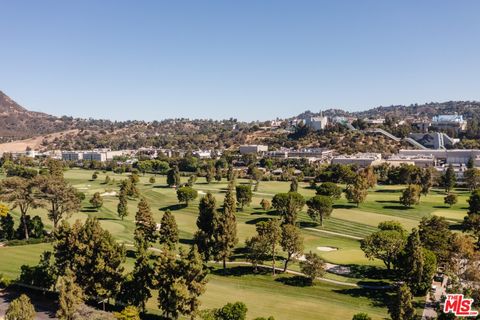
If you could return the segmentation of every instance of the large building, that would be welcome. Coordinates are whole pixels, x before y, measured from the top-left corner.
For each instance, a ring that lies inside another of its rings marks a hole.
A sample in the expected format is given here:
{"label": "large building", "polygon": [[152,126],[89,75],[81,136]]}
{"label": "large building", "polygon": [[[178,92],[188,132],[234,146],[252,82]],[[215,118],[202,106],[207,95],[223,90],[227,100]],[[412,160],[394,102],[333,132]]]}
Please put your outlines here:
{"label": "large building", "polygon": [[91,150],[89,151],[63,151],[61,155],[62,160],[67,161],[79,161],[83,160],[90,161],[98,161],[102,162],[112,160],[116,157],[124,156],[125,155],[132,154],[132,150],[121,150],[117,151],[103,150]]}
{"label": "large building", "polygon": [[455,114],[453,115],[438,115],[433,117],[432,120],[431,126],[439,130],[452,129],[458,132],[458,131],[462,131],[466,130],[467,125],[467,121],[464,119],[462,115]]}
{"label": "large building", "polygon": [[446,164],[466,164],[470,158],[474,159],[476,166],[480,165],[480,149],[452,149],[450,150],[400,150],[398,154],[401,156],[434,156],[437,165]]}
{"label": "large building", "polygon": [[352,155],[341,155],[333,157],[331,161],[332,164],[357,165],[361,167],[374,166],[379,165],[383,162],[382,159],[382,155],[379,153],[359,153]]}
{"label": "large building", "polygon": [[268,152],[268,146],[264,145],[241,145],[239,148],[240,155],[241,154],[251,154],[264,153]]}
{"label": "large building", "polygon": [[316,117],[311,117],[304,120],[305,125],[316,131],[325,129],[327,127],[328,123],[328,118],[324,116],[320,116]]}

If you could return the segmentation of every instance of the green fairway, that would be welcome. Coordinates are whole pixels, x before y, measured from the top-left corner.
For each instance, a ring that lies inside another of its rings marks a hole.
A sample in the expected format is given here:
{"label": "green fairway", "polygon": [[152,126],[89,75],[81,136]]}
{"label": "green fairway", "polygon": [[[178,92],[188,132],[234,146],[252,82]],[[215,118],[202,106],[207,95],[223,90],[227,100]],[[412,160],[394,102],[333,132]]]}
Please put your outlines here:
{"label": "green fairway", "polygon": [[[353,313],[366,312],[375,319],[383,319],[387,314],[385,302],[388,297],[384,291],[369,292],[365,290],[322,282],[313,287],[301,287],[288,284],[288,280],[281,280],[285,275],[278,276],[243,274],[241,268],[231,267],[240,274],[225,276],[218,272],[210,274],[206,293],[202,296],[203,308],[218,307],[228,302],[244,301],[249,309],[249,318],[273,315],[277,319],[350,319]],[[323,227],[314,224],[307,215],[306,206],[299,215],[299,223],[304,237],[305,251],[316,252],[328,262],[346,265],[384,267],[380,260],[367,260],[360,248],[360,239],[377,230],[378,223],[387,220],[397,220],[408,230],[417,226],[421,218],[433,214],[446,217],[451,223],[460,223],[466,213],[467,193],[460,191],[457,204],[451,208],[445,207],[443,203],[444,191],[434,189],[427,197],[422,197],[419,205],[412,208],[403,208],[398,201],[403,186],[379,186],[369,192],[366,202],[357,207],[349,203],[343,198],[336,202],[331,217],[326,219]],[[118,182],[128,176],[108,172],[109,179],[115,179],[116,183],[104,185],[105,173],[100,173],[98,179],[91,180],[93,171],[77,169],[65,171],[65,178],[78,189],[86,194],[82,211],[74,214],[68,220],[73,223],[77,219],[83,221],[89,216],[98,217],[103,227],[111,232],[116,240],[128,244],[133,244],[134,219],[138,200],[128,200],[129,215],[122,221],[116,214]],[[165,176],[156,176],[156,183],[152,185],[148,181],[151,175],[141,176],[138,187],[142,195],[148,200],[158,224],[165,209],[170,209],[175,217],[180,231],[181,245],[188,246],[197,228],[198,198],[187,207],[178,204],[175,188],[167,188]],[[271,182],[261,181],[258,192],[254,192],[252,204],[237,213],[239,247],[243,247],[246,239],[255,235],[255,223],[274,217],[274,212],[264,212],[259,205],[263,198],[271,200],[276,193],[289,191],[289,182]],[[35,265],[43,251],[52,248],[48,243],[15,247],[0,247],[0,273],[11,279],[18,277],[21,264]],[[211,192],[217,200],[217,206],[221,206],[227,186],[227,181],[208,184],[200,177],[194,187],[199,193],[199,198],[207,192]],[[97,212],[90,207],[89,200],[95,192],[103,193],[104,205]],[[52,228],[44,209],[34,209],[29,215],[40,215],[48,230]],[[308,199],[316,193],[305,183],[299,183],[299,192]],[[360,279],[328,274],[327,278],[349,283],[356,283]],[[156,299],[152,298],[148,306],[155,313]],[[334,247],[334,251],[320,251],[318,247]],[[130,269],[134,261],[127,259],[126,270]],[[289,268],[299,270],[299,263],[292,263]],[[245,258],[239,253],[234,259],[241,262]],[[17,227],[19,214],[13,211]],[[237,183],[249,183],[246,179]]]}

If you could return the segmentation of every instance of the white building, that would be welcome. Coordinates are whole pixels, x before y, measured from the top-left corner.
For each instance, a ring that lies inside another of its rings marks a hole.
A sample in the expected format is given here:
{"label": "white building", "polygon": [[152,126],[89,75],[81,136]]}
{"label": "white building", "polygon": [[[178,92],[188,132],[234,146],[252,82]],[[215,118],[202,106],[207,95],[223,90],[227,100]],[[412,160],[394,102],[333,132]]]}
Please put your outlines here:
{"label": "white building", "polygon": [[357,165],[361,167],[373,166],[378,165],[382,163],[382,155],[379,153],[360,153],[353,155],[341,155],[333,157],[331,161],[331,164]]}
{"label": "white building", "polygon": [[320,116],[316,117],[311,117],[304,120],[305,125],[316,131],[325,129],[327,127],[328,123],[328,118],[323,116]]}

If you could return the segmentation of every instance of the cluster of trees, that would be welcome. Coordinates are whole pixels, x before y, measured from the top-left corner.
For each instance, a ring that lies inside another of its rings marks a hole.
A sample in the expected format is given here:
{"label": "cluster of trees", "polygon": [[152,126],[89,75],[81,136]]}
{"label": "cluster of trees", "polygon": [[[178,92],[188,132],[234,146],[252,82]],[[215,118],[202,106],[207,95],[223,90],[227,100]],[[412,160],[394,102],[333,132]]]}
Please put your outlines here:
{"label": "cluster of trees", "polygon": [[54,232],[60,221],[67,218],[74,212],[80,210],[82,195],[63,178],[63,168],[61,162],[52,160],[48,163],[48,170],[42,174],[37,174],[25,176],[10,176],[0,182],[0,200],[10,204],[11,210],[18,209],[20,213],[20,225],[16,232],[13,232],[13,220],[11,215],[8,211],[4,209],[0,219],[0,237],[9,240],[16,238],[19,239],[39,238],[44,236],[43,224],[40,217],[36,216],[32,218],[29,214],[30,210],[40,207],[45,208],[48,212],[47,216],[52,222]]}

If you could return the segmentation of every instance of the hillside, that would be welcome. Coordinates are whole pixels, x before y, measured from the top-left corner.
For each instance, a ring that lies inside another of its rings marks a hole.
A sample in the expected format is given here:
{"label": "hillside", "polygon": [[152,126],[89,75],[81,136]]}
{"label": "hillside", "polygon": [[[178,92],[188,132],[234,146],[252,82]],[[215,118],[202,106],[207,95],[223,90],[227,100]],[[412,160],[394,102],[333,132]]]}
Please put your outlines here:
{"label": "hillside", "polygon": [[[0,91],[0,144],[0,152],[14,152],[23,151],[27,146],[38,150],[55,149],[71,150],[76,149],[109,148],[114,150],[123,149],[133,149],[142,147],[177,148],[186,150],[211,149],[236,149],[238,145],[248,143],[252,144],[261,143],[267,144],[273,148],[288,147],[298,148],[305,147],[326,147],[335,148],[339,151],[349,153],[363,151],[393,152],[402,146],[385,141],[382,137],[345,132],[345,128],[331,128],[325,132],[311,132],[307,135],[292,134],[284,130],[265,130],[261,128],[268,124],[257,121],[248,123],[240,122],[235,119],[221,120],[199,119],[195,120],[185,119],[169,119],[148,122],[144,121],[118,121],[75,118],[66,116],[58,117],[39,112],[31,112]],[[431,117],[437,114],[450,114],[457,113],[465,115],[467,119],[474,119],[473,124],[480,123],[480,102],[458,101],[431,103],[419,105],[379,107],[359,112],[350,112],[338,109],[324,110],[323,114],[329,116],[349,116],[361,118],[390,117],[398,119],[409,117]],[[480,125],[479,129],[469,130],[462,141],[458,147],[476,147],[475,141],[480,134]],[[320,114],[310,111],[306,111],[294,118],[305,118]],[[391,127],[386,129],[397,131],[402,128]],[[412,128],[403,128],[407,132]]]}

